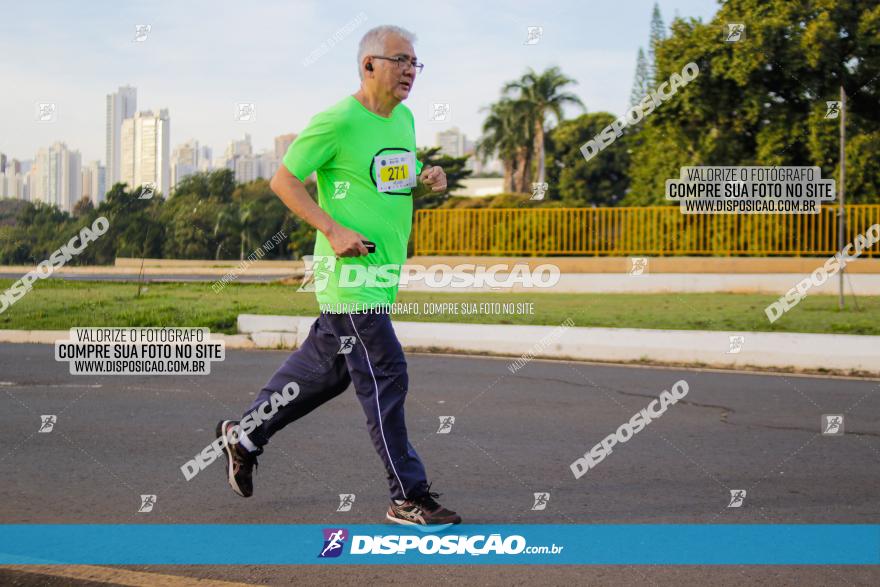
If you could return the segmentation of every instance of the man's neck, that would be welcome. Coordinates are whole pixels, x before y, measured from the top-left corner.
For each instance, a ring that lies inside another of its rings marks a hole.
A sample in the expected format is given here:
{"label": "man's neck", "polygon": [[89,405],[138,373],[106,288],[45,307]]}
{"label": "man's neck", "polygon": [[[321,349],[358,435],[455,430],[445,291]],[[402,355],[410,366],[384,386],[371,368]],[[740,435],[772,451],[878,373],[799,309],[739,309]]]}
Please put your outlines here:
{"label": "man's neck", "polygon": [[370,111],[382,117],[390,117],[393,110],[400,102],[392,96],[383,97],[374,95],[368,95],[361,87],[353,96],[366,108]]}

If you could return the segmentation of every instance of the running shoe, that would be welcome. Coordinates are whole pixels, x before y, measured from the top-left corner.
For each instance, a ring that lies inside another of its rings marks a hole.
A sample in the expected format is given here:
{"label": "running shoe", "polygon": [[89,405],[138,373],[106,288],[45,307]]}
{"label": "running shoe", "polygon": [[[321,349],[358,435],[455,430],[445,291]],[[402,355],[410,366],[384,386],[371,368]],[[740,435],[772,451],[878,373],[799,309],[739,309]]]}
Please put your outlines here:
{"label": "running shoe", "polygon": [[226,420],[218,423],[216,430],[217,437],[223,437],[223,446],[227,464],[227,479],[234,492],[243,497],[250,497],[253,493],[253,483],[252,479],[253,469],[258,465],[256,455],[244,448],[238,441],[237,437],[232,431],[240,422]]}
{"label": "running shoe", "polygon": [[395,501],[392,502],[386,515],[388,520],[397,524],[430,527],[434,529],[439,529],[461,523],[461,517],[455,512],[441,506],[436,500],[441,494],[430,492],[430,485],[428,491],[422,496],[407,500],[399,504]]}

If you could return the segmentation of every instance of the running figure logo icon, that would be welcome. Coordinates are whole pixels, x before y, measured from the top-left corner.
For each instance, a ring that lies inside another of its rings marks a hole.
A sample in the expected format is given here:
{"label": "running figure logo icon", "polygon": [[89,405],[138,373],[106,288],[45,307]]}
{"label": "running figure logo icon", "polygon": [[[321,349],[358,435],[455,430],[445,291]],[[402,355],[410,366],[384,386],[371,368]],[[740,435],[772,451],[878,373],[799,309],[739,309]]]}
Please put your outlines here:
{"label": "running figure logo icon", "polygon": [[541,510],[545,510],[549,501],[550,496],[549,492],[542,492],[538,493],[534,493],[534,503],[530,510],[536,511]]}
{"label": "running figure logo icon", "polygon": [[36,103],[36,120],[39,122],[55,122],[57,119],[57,109],[55,103]]}
{"label": "running figure logo icon", "polygon": [[328,255],[318,255],[316,256],[308,255],[303,257],[305,265],[303,279],[297,292],[321,292],[326,288],[330,275],[334,272],[336,263],[336,257]]}
{"label": "running figure logo icon", "polygon": [[743,39],[745,35],[745,24],[739,23],[728,23],[726,35],[725,42],[737,42]]}
{"label": "running figure logo icon", "polygon": [[447,434],[451,432],[455,420],[455,416],[439,416],[440,424],[436,434]]}
{"label": "running figure logo icon", "polygon": [[337,354],[350,354],[354,347],[355,341],[356,340],[355,336],[341,336],[340,338],[341,346]]}
{"label": "running figure logo icon", "polygon": [[527,45],[537,45],[542,38],[543,34],[543,26],[527,26],[527,38],[524,44]]}
{"label": "running figure logo icon", "polygon": [[141,186],[141,193],[138,197],[138,199],[152,199],[157,186],[154,182],[147,182]]}
{"label": "running figure logo icon", "polygon": [[234,115],[234,120],[238,122],[256,122],[256,112],[255,103],[236,103]]}
{"label": "running figure logo icon", "polygon": [[844,416],[841,414],[824,414],[822,417],[822,425],[821,429],[823,435],[842,435],[844,432]]}
{"label": "running figure logo icon", "polygon": [[351,510],[356,497],[355,494],[339,494],[340,502],[337,508],[336,512],[346,512]]}
{"label": "running figure logo icon", "polygon": [[38,433],[51,433],[57,420],[57,415],[41,415],[41,424]]}
{"label": "running figure logo icon", "polygon": [[547,191],[549,186],[547,182],[543,182],[541,183],[532,183],[532,195],[530,200],[535,200],[539,201],[544,199],[546,191]]}
{"label": "running figure logo icon", "polygon": [[340,528],[338,529],[323,529],[324,541],[322,550],[317,557],[322,558],[338,557],[342,554],[345,540],[348,538],[348,531]]}
{"label": "running figure logo icon", "polygon": [[142,42],[146,41],[148,36],[151,31],[151,24],[135,24],[135,35],[134,42]]}
{"label": "running figure logo icon", "polygon": [[152,511],[156,502],[157,495],[148,495],[145,494],[140,496],[142,501],[137,513],[148,513]]}
{"label": "running figure logo icon", "polygon": [[347,195],[348,191],[350,188],[350,181],[334,181],[334,192],[333,199],[344,199]]}
{"label": "running figure logo icon", "polygon": [[640,276],[644,274],[648,266],[648,259],[643,257],[631,257],[631,264],[630,275]]}
{"label": "running figure logo icon", "polygon": [[824,119],[837,119],[840,113],[840,109],[841,101],[826,101],[826,105],[827,109]]}
{"label": "running figure logo icon", "polygon": [[740,335],[729,335],[729,349],[727,354],[738,354],[741,352],[744,342],[744,336]]}
{"label": "running figure logo icon", "polygon": [[747,493],[746,490],[730,490],[730,501],[727,507],[730,508],[738,508],[742,506]]}
{"label": "running figure logo icon", "polygon": [[430,116],[430,120],[433,122],[442,122],[446,121],[451,111],[450,103],[432,103],[432,106]]}

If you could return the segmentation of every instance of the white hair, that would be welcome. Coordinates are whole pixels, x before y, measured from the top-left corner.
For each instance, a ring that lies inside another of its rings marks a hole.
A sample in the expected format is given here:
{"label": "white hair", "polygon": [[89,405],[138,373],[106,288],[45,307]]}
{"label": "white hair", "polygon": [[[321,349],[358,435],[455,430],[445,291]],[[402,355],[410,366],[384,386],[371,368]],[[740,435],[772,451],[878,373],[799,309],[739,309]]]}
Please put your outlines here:
{"label": "white hair", "polygon": [[359,76],[363,81],[364,75],[362,62],[365,56],[370,55],[377,54],[381,55],[385,49],[385,41],[389,35],[395,35],[399,36],[411,44],[414,44],[416,40],[416,35],[409,31],[400,27],[392,25],[382,25],[373,28],[366,32],[360,41],[357,59]]}

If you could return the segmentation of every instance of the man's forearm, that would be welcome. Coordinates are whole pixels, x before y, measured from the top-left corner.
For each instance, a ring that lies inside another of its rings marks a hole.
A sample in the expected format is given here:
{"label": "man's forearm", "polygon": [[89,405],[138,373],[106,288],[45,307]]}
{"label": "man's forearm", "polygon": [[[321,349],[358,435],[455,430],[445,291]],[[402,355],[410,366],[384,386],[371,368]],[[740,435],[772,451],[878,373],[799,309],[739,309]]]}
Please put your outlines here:
{"label": "man's forearm", "polygon": [[279,170],[270,182],[270,187],[279,198],[291,211],[310,225],[326,235],[335,223],[329,215],[315,203],[301,181],[285,170]]}

